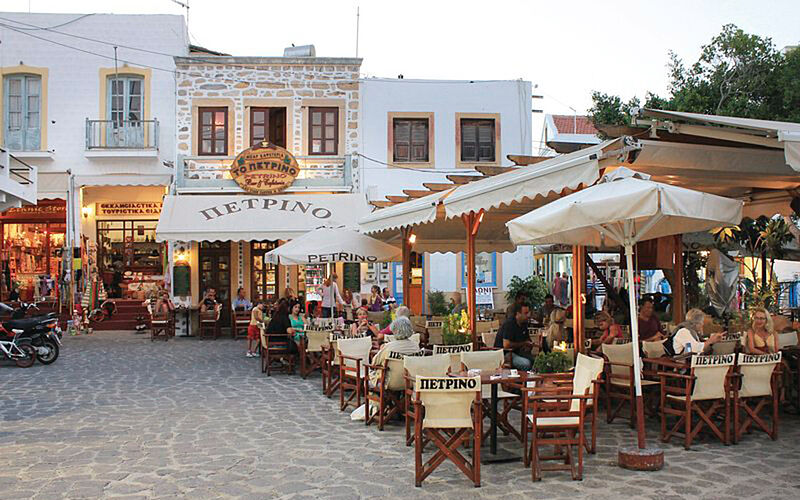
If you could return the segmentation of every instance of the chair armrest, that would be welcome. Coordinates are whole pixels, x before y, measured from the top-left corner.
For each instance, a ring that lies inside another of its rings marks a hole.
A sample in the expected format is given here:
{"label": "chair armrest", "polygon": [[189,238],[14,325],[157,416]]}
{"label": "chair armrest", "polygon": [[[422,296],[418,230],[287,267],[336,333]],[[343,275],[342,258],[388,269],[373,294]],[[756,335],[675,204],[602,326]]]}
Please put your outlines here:
{"label": "chair armrest", "polygon": [[668,378],[672,378],[692,381],[695,377],[693,376],[671,372],[657,372],[660,377]]}
{"label": "chair armrest", "polygon": [[595,396],[591,395],[557,394],[545,394],[541,395],[529,396],[529,401],[553,401],[551,400],[565,401],[579,399],[588,400],[593,398]]}

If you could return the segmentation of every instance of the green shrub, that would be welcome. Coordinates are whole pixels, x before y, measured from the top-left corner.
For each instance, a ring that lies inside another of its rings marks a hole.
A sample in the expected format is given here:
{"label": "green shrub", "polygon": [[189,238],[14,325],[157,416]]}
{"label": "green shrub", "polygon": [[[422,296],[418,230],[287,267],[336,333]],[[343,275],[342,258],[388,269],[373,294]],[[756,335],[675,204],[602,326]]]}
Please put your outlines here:
{"label": "green shrub", "polygon": [[509,303],[513,303],[518,295],[523,294],[527,296],[528,300],[527,304],[531,310],[539,309],[544,301],[544,296],[548,293],[547,286],[543,278],[533,275],[523,279],[517,276],[512,277],[511,281],[507,289],[506,298]]}
{"label": "green shrub", "polygon": [[571,365],[570,360],[564,352],[556,351],[548,353],[540,352],[534,360],[533,369],[536,373],[559,373],[568,371]]}
{"label": "green shrub", "polygon": [[429,291],[427,295],[429,307],[432,315],[437,316],[445,316],[450,312],[447,304],[445,300],[444,293],[441,291]]}

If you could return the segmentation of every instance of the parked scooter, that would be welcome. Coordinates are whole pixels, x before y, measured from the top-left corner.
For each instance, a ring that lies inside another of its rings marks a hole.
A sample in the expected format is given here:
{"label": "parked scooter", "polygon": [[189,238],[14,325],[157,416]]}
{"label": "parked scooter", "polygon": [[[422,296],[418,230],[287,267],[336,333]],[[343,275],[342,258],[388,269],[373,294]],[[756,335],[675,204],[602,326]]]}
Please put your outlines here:
{"label": "parked scooter", "polygon": [[[0,325],[0,331],[4,331],[6,336],[10,336],[14,334],[19,338],[21,343],[28,343],[34,347],[37,359],[43,364],[51,364],[59,357],[62,333],[58,325],[58,317],[56,313],[32,317],[23,317],[32,304],[22,304],[20,308],[16,310],[0,302],[0,310],[12,311],[12,319]],[[22,319],[13,319],[21,315]]]}

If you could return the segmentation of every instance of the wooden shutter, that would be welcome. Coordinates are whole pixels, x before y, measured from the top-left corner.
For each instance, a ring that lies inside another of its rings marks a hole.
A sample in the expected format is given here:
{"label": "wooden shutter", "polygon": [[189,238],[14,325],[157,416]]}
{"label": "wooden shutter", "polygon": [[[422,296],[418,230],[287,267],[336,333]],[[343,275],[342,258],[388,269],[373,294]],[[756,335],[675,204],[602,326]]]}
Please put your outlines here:
{"label": "wooden shutter", "polygon": [[286,108],[271,108],[269,118],[269,141],[281,147],[286,147]]}
{"label": "wooden shutter", "polygon": [[317,108],[313,107],[309,109],[310,130],[308,151],[310,155],[334,155],[338,154],[338,108]]}
{"label": "wooden shutter", "polygon": [[480,122],[477,127],[478,141],[478,161],[495,161],[495,144],[494,140],[495,136],[494,129],[494,120],[486,120]]}
{"label": "wooden shutter", "polygon": [[395,119],[393,123],[393,157],[395,162],[427,162],[429,158],[428,151],[428,119]]}
{"label": "wooden shutter", "polygon": [[409,162],[411,157],[410,145],[411,133],[411,125],[409,120],[394,120],[393,141],[394,161],[399,162]]}
{"label": "wooden shutter", "polygon": [[269,140],[269,108],[253,107],[250,110],[250,141],[252,146],[259,145],[261,142]]}
{"label": "wooden shutter", "polygon": [[428,162],[428,120],[412,120],[411,125],[411,161],[416,162]]}
{"label": "wooden shutter", "polygon": [[495,143],[494,120],[464,119],[461,122],[461,161],[469,161],[482,162],[495,160]]}
{"label": "wooden shutter", "polygon": [[24,77],[20,76],[14,76],[5,78],[5,89],[6,101],[4,122],[5,144],[8,149],[20,151],[24,149],[24,140],[23,136],[24,124]]}
{"label": "wooden shutter", "polygon": [[228,120],[226,107],[207,107],[199,108],[198,113],[200,120],[198,141],[199,139],[198,152],[199,155],[227,155],[228,151],[227,136]]}

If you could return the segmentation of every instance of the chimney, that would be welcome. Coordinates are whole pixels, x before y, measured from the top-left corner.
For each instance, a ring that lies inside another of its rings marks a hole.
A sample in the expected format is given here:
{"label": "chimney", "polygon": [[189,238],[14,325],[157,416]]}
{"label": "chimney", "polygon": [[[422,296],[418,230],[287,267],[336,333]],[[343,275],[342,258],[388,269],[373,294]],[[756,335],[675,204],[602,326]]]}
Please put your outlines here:
{"label": "chimney", "polygon": [[286,47],[283,54],[284,57],[316,57],[315,47],[312,43],[311,45],[306,45]]}

